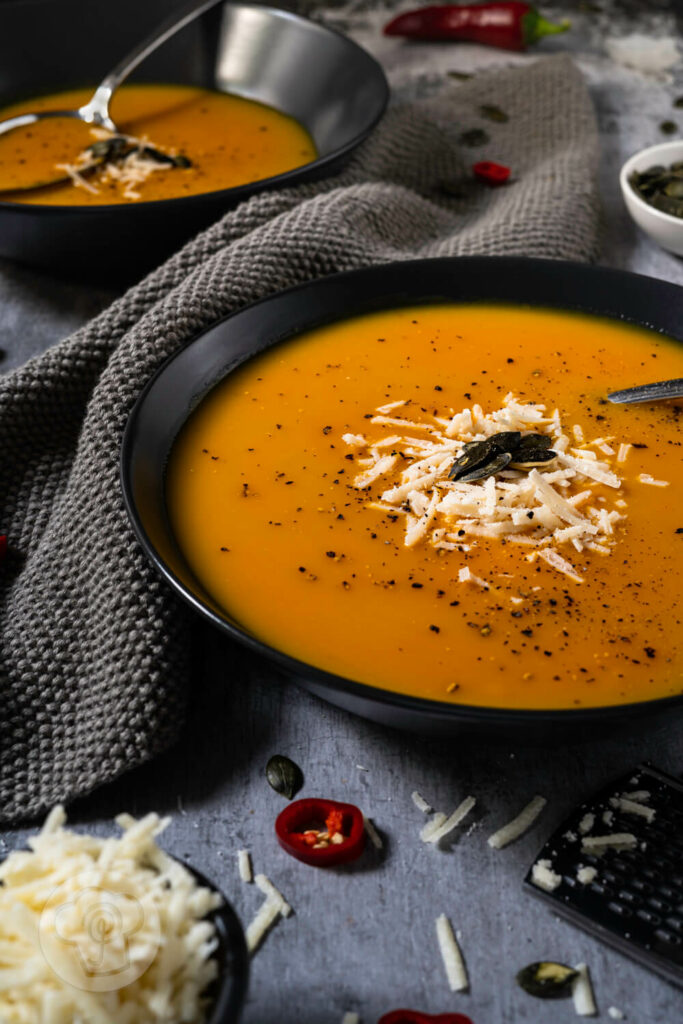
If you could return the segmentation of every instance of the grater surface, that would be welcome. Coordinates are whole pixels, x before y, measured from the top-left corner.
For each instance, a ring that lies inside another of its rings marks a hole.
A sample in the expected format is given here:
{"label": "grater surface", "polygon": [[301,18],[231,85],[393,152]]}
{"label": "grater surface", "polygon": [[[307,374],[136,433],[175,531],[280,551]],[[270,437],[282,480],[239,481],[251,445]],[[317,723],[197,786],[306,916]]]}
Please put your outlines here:
{"label": "grater surface", "polygon": [[[683,781],[645,764],[613,782],[576,808],[545,845],[534,861],[549,860],[551,869],[562,881],[550,892],[532,881],[532,864],[525,879],[526,888],[547,902],[555,912],[676,984],[683,986]],[[600,854],[586,851],[582,845],[584,838],[625,833],[635,837],[634,848],[608,848]],[[633,795],[634,802],[655,812],[650,822],[640,813],[625,810],[617,803],[625,794]],[[584,885],[577,877],[578,868],[596,869],[595,877]],[[591,814],[595,821],[589,829]]]}

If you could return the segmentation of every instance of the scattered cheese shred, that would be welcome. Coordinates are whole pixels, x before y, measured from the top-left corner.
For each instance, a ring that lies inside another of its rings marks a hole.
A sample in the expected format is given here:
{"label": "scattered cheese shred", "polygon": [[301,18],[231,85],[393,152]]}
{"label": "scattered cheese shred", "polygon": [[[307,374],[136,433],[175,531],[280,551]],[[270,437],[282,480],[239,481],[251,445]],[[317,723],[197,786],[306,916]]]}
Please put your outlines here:
{"label": "scattered cheese shred", "polygon": [[253,875],[250,855],[248,850],[238,850],[238,868],[241,880],[247,883],[251,883],[253,880]]}
{"label": "scattered cheese shred", "polygon": [[444,814],[444,821],[435,829],[430,832],[424,841],[428,843],[435,844],[452,832],[467,816],[475,805],[476,801],[472,796],[467,796],[461,803],[455,811],[447,819]]}
{"label": "scattered cheese shred", "polygon": [[488,845],[495,849],[501,849],[519,837],[530,828],[545,806],[547,802],[542,796],[536,795],[523,809],[518,816],[488,838]]}
{"label": "scattered cheese shred", "polygon": [[269,930],[281,915],[280,905],[274,900],[267,898],[247,927],[245,935],[247,948],[251,956],[255,953]]}
{"label": "scattered cheese shred", "polygon": [[291,914],[292,908],[273,884],[264,874],[257,874],[254,880],[256,885],[267,898],[271,900],[277,905],[282,916],[287,917]]}
{"label": "scattered cheese shred", "polygon": [[637,839],[632,833],[615,833],[610,835],[598,836],[585,836],[582,840],[582,849],[586,852],[597,854],[609,848],[624,849],[634,849],[637,845]]}
{"label": "scattered cheese shred", "polygon": [[648,807],[641,803],[628,798],[625,794],[618,797],[614,797],[610,799],[611,806],[625,813],[644,817],[650,823],[654,820],[656,813],[654,808]]}
{"label": "scattered cheese shred", "polygon": [[639,474],[638,479],[641,483],[662,488],[670,486],[668,481],[658,480],[652,477],[651,475],[642,473],[644,474]]}
{"label": "scattered cheese shred", "polygon": [[383,848],[383,843],[382,839],[374,825],[371,819],[364,815],[364,826],[368,837],[375,848],[379,850]]}
{"label": "scattered cheese shred", "polygon": [[597,877],[597,868],[590,866],[578,866],[576,877],[580,884],[585,885],[589,884]]}
{"label": "scattered cheese shred", "polygon": [[463,991],[469,987],[468,977],[462,953],[454,934],[450,922],[445,914],[441,914],[436,920],[437,938],[449,985],[451,991]]}
{"label": "scattered cheese shred", "polygon": [[625,1019],[624,1013],[618,1008],[614,1006],[610,1006],[607,1011],[608,1015],[611,1019],[617,1020],[621,1020]]}
{"label": "scattered cheese shred", "polygon": [[562,877],[553,870],[551,861],[548,859],[542,859],[533,864],[531,879],[534,885],[546,891],[551,892],[558,888],[562,881]]}
{"label": "scattered cheese shred", "polygon": [[206,917],[221,904],[220,894],[199,885],[193,873],[157,847],[156,838],[170,821],[150,813],[139,821],[126,813],[116,819],[123,832],[119,837],[103,838],[64,829],[66,816],[62,807],[52,809],[40,834],[28,840],[29,850],[12,851],[0,866],[0,1021],[4,1024],[103,1024],[114,1021],[130,1024],[167,1024],[171,1021],[200,1021],[205,1018],[202,993],[218,974],[213,955],[219,943],[214,923]]}
{"label": "scattered cheese shred", "polygon": [[432,809],[431,805],[426,801],[418,791],[413,791],[411,798],[416,807],[425,814],[431,813]]}
{"label": "scattered cheese shred", "polygon": [[342,1019],[342,1024],[360,1024],[360,1018],[358,1014],[354,1012],[346,1012]]}
{"label": "scattered cheese shred", "polygon": [[593,990],[587,966],[585,963],[580,963],[574,966],[578,974],[572,984],[572,994],[575,1011],[577,1015],[584,1016],[593,1016],[597,1014],[597,1009],[594,997]]}
{"label": "scattered cheese shred", "polygon": [[422,829],[420,833],[420,837],[424,843],[430,843],[432,834],[439,830],[445,822],[447,818],[446,814],[442,812],[436,812],[434,816]]}
{"label": "scattered cheese shred", "polygon": [[[446,417],[435,414],[422,422],[389,414],[410,403],[400,400],[378,408],[371,425],[392,430],[361,443],[365,434],[343,434],[359,470],[352,485],[363,490],[377,483],[384,487],[378,500],[371,494],[368,504],[375,510],[405,517],[404,543],[408,548],[426,542],[439,551],[466,554],[481,538],[507,540],[538,548],[527,557],[532,561],[539,555],[550,567],[577,583],[583,583],[583,575],[559,551],[569,544],[575,551],[609,554],[618,539],[614,526],[624,519],[621,482],[613,467],[624,460],[630,445],[621,445],[617,453],[604,437],[586,443],[582,427],[576,423],[572,429],[576,442],[585,446],[571,449],[557,409],[548,417],[544,404],[524,404],[508,393],[501,408],[487,413],[478,404]],[[525,436],[538,433],[548,437],[557,457],[548,464],[504,469],[494,476],[469,483],[449,479],[449,471],[468,443],[484,440],[504,430],[518,430]],[[458,579],[489,590],[491,585],[464,565],[459,569]],[[427,432],[427,438],[413,436],[421,431]],[[590,445],[601,451],[602,462]],[[590,501],[586,510],[579,507]]]}

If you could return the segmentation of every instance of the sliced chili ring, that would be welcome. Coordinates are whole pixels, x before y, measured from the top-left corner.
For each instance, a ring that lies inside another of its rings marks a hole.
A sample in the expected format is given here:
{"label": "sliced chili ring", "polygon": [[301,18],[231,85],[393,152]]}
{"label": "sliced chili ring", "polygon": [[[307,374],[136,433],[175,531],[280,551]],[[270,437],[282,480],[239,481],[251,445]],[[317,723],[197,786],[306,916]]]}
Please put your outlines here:
{"label": "sliced chili ring", "polygon": [[0,564],[4,559],[7,552],[7,535],[0,535]]}
{"label": "sliced chili ring", "polygon": [[501,185],[508,181],[511,173],[510,168],[504,165],[489,161],[481,161],[472,165],[472,170],[475,177],[480,181],[493,187]]}
{"label": "sliced chili ring", "polygon": [[285,851],[300,861],[315,866],[331,866],[346,863],[358,858],[365,847],[365,831],[363,814],[355,805],[319,798],[309,798],[295,801],[284,808],[276,819],[275,828],[278,841]]}
{"label": "sliced chili ring", "polygon": [[473,1024],[468,1017],[459,1013],[451,1013],[432,1015],[409,1009],[398,1009],[386,1014],[379,1019],[378,1024]]}

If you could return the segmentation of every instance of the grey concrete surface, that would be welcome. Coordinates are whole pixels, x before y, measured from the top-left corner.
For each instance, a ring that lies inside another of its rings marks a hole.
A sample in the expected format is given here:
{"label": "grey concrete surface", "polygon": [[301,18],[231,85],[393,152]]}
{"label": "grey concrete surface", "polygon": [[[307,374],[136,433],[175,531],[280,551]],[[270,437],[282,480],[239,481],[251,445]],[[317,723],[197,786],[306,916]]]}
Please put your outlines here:
{"label": "grey concrete surface", "polygon": [[[590,964],[601,1020],[609,1020],[608,1008],[618,1006],[633,1024],[676,1024],[683,1019],[683,993],[555,916],[522,892],[521,879],[543,841],[575,803],[616,775],[647,758],[670,772],[683,773],[683,731],[678,716],[656,730],[648,726],[635,735],[543,748],[465,740],[437,741],[392,731],[348,715],[303,692],[267,664],[197,624],[196,685],[183,738],[168,754],[73,806],[72,821],[101,829],[118,810],[168,812],[173,820],[162,841],[168,850],[196,865],[222,888],[246,923],[256,911],[262,894],[239,881],[235,853],[242,846],[251,850],[256,870],[265,872],[289,899],[296,913],[273,929],[254,961],[244,1024],[336,1024],[349,1009],[359,1012],[363,1024],[374,1024],[383,1012],[406,1005],[432,1012],[461,1011],[476,1024],[566,1024],[576,1018],[571,1001],[544,1004],[525,995],[514,984],[514,972],[530,961],[549,958]],[[628,154],[658,139],[658,122],[672,115],[672,99],[683,92],[682,68],[664,81],[616,66],[605,54],[605,37],[639,30],[658,37],[677,32],[668,3],[547,5],[543,9],[573,15],[573,34],[546,43],[543,51],[570,48],[586,75],[597,110],[603,146],[601,186],[604,209],[603,263],[683,284],[683,262],[657,248],[635,230],[622,205],[615,175]],[[385,842],[382,852],[369,851],[355,867],[322,872],[292,861],[278,849],[271,825],[283,802],[264,782],[263,767],[274,751],[291,755],[307,776],[303,795],[323,795],[357,803],[373,818]],[[106,303],[110,294],[62,284],[22,268],[0,267],[0,347],[7,352],[2,368],[8,370],[66,335]],[[455,68],[469,71],[501,61],[530,59],[472,47],[408,47],[378,35],[387,13],[360,0],[316,14],[349,32],[383,60],[396,91],[409,94],[420,80]],[[417,837],[424,820],[409,798],[416,788],[437,808],[451,809],[469,792],[477,798],[474,829],[443,849],[426,848]],[[437,948],[434,921],[445,911],[460,935],[471,983],[468,994],[450,994]],[[548,797],[548,806],[532,831],[504,851],[491,851],[485,837],[515,814],[536,792]],[[24,843],[25,829],[0,838],[0,854]]]}

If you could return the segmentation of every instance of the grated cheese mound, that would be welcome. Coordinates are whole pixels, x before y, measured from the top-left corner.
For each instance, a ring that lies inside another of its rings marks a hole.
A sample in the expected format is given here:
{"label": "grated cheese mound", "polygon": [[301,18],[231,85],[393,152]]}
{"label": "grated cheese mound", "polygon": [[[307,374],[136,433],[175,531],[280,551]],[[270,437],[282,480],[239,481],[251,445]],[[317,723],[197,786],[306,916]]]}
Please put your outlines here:
{"label": "grated cheese mound", "polygon": [[218,973],[213,954],[219,944],[214,923],[203,919],[221,904],[220,894],[198,885],[195,875],[156,846],[156,837],[170,822],[153,813],[139,820],[123,814],[116,819],[123,835],[111,839],[67,831],[64,810],[57,806],[49,815],[41,832],[28,840],[29,850],[13,851],[0,866],[0,1021],[4,1024],[102,1024],[117,1020],[129,1024],[174,1024],[205,1019],[202,993]]}
{"label": "grated cheese mound", "polygon": [[[170,165],[159,161],[146,154],[145,149],[150,144],[148,139],[125,136],[127,141],[136,145],[135,149],[122,159],[100,165],[87,148],[79,154],[73,163],[62,163],[55,165],[56,169],[65,173],[71,180],[74,186],[85,190],[93,194],[99,194],[100,190],[92,181],[85,178],[84,173],[93,174],[98,184],[104,185],[115,184],[124,198],[133,201],[141,199],[143,195],[137,190],[157,171],[168,171]],[[102,141],[121,134],[100,128],[92,128],[90,133],[96,141]],[[156,144],[153,148],[171,157],[177,156],[176,151],[171,149],[163,150]]]}
{"label": "grated cheese mound", "polygon": [[545,806],[547,802],[545,798],[537,795],[523,808],[519,815],[488,838],[488,845],[495,849],[501,849],[519,837],[530,828]]}
{"label": "grated cheese mound", "polygon": [[[486,413],[479,404],[446,417],[435,414],[424,420],[411,419],[411,401],[403,400],[379,407],[370,422],[376,427],[391,429],[390,438],[383,432],[373,440],[358,434],[343,434],[358,470],[352,485],[361,491],[374,485],[383,487],[379,500],[370,497],[369,505],[376,510],[405,517],[404,543],[407,548],[425,542],[440,551],[465,554],[486,538],[526,545],[532,549],[527,558],[532,561],[540,556],[551,568],[580,584],[584,578],[564,553],[571,549],[572,558],[578,553],[610,554],[618,539],[615,526],[625,519],[619,470],[630,445],[613,446],[614,438],[586,439],[580,423],[571,426],[574,448],[556,409],[549,417],[543,404],[523,404],[510,392],[499,409]],[[470,483],[448,479],[449,471],[466,444],[508,430],[547,435],[558,456],[549,463],[525,468],[507,468],[488,478]],[[490,583],[474,575],[466,564],[458,572],[459,581],[489,589]],[[662,486],[663,482],[641,479]],[[385,415],[389,411],[406,415]]]}

